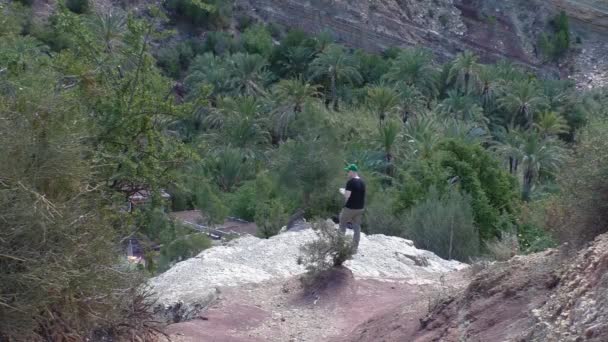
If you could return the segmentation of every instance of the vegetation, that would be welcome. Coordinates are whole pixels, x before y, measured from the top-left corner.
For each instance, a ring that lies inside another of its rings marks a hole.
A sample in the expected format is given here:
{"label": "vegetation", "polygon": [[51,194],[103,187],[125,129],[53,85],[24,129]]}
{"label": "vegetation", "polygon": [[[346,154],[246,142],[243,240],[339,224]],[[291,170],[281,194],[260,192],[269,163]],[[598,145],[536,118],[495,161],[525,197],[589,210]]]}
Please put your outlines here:
{"label": "vegetation", "polygon": [[[296,218],[329,217],[338,212],[344,201],[336,190],[344,184],[342,165],[357,162],[370,188],[364,230],[411,238],[417,246],[429,249],[446,258],[465,260],[490,252],[502,255],[496,243],[517,244],[520,252],[538,251],[560,242],[589,239],[603,230],[605,161],[606,93],[580,93],[570,81],[548,80],[505,62],[485,66],[469,51],[441,66],[427,50],[393,48],[378,56],[334,44],[329,34],[310,36],[298,31],[282,32],[242,21],[241,34],[233,36],[221,30],[230,22],[230,10],[223,1],[166,0],[161,8],[148,7],[143,13],[98,13],[59,6],[45,24],[29,20],[31,9],[16,1],[0,8],[0,219],[3,223],[0,239],[0,339],[20,336],[32,341],[56,338],[84,339],[100,329],[119,338],[127,327],[138,327],[137,333],[149,334],[143,312],[125,324],[124,313],[142,303],[136,291],[142,279],[208,247],[210,241],[191,228],[174,222],[168,214],[172,210],[201,209],[206,225],[219,224],[232,215],[257,222],[261,237],[269,237]],[[314,225],[327,236],[312,263],[338,265],[349,257],[332,243],[344,244],[324,223]],[[133,238],[142,241],[147,266],[141,269],[125,265],[121,243]],[[177,34],[179,39],[155,31],[175,22],[205,36]],[[567,18],[560,16],[554,26],[561,46],[569,45]],[[128,198],[142,191],[151,195],[148,202],[128,211]],[[163,200],[163,190],[170,193],[172,201]]]}
{"label": "vegetation", "polygon": [[543,33],[540,37],[539,42],[539,46],[542,53],[549,59],[556,61],[563,57],[568,51],[571,45],[571,37],[569,27],[569,21],[566,13],[563,11],[550,21],[552,32],[551,34]]}
{"label": "vegetation", "polygon": [[312,278],[334,267],[339,267],[352,256],[352,242],[347,237],[334,227],[333,223],[325,221],[317,221],[312,224],[313,229],[320,235],[317,239],[306,244],[301,247],[301,255],[298,260],[298,263],[304,265],[310,278]]}

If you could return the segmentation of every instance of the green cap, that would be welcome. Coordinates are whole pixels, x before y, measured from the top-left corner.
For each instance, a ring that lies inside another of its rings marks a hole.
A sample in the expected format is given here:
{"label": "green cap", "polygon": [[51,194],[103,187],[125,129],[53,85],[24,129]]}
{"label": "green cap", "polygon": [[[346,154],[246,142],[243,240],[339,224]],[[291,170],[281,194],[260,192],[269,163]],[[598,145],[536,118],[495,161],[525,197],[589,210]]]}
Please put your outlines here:
{"label": "green cap", "polygon": [[349,171],[358,172],[358,168],[356,164],[349,164],[348,166],[344,168],[345,171]]}

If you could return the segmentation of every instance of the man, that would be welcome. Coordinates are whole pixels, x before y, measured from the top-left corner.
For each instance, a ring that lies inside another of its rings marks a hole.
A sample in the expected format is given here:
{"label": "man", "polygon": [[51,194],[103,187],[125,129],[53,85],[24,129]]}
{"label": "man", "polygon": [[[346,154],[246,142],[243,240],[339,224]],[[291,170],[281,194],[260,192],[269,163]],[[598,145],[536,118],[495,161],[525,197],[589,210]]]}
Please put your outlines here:
{"label": "man", "polygon": [[348,181],[345,188],[341,188],[340,191],[345,197],[345,204],[340,214],[339,221],[340,231],[345,235],[347,224],[351,223],[354,234],[353,239],[353,253],[356,254],[360,238],[361,226],[364,209],[365,195],[366,189],[364,181],[358,176],[358,167],[354,164],[350,164],[345,169],[348,173]]}

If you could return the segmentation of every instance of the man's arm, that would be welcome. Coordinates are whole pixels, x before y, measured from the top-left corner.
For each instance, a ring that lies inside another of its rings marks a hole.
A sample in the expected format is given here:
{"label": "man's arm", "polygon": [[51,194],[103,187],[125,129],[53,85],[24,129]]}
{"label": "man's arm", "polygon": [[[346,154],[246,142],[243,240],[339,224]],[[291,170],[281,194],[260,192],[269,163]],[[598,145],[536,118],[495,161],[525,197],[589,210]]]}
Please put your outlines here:
{"label": "man's arm", "polygon": [[349,201],[348,200],[351,195],[351,191],[350,190],[346,190],[344,193],[344,194],[345,201]]}

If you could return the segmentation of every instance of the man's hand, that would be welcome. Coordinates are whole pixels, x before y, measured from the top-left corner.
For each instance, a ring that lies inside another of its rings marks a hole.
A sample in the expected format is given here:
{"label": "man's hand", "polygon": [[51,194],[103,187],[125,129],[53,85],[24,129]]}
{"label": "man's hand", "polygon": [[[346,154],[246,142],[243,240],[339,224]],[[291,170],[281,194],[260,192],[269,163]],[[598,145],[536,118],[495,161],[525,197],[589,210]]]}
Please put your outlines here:
{"label": "man's hand", "polygon": [[346,191],[344,188],[340,188],[339,191],[342,195],[344,195]]}

